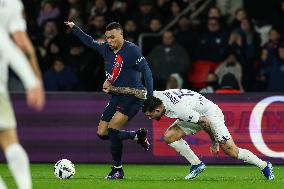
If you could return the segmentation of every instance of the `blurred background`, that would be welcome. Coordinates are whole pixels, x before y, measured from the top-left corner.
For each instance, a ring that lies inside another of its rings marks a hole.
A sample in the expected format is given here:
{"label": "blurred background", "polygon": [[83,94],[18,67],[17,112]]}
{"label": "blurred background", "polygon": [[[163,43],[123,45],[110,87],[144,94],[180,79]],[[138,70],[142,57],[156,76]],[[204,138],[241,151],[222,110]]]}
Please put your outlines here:
{"label": "blurred background", "polygon": [[[68,20],[73,22],[98,41],[104,41],[105,26],[110,22],[115,21],[121,23],[124,29],[124,38],[139,45],[152,70],[154,78],[154,89],[161,90],[168,88],[187,88],[206,93],[227,93],[260,92],[264,91],[273,92],[284,92],[284,86],[282,82],[284,78],[284,45],[282,39],[284,32],[284,0],[269,1],[265,0],[30,0],[24,1],[25,13],[28,25],[28,32],[36,48],[37,53],[46,91],[101,91],[102,84],[105,78],[104,69],[104,61],[100,54],[94,50],[86,47],[73,35],[63,22]],[[23,87],[16,76],[11,72],[9,87],[10,91],[23,91]]]}

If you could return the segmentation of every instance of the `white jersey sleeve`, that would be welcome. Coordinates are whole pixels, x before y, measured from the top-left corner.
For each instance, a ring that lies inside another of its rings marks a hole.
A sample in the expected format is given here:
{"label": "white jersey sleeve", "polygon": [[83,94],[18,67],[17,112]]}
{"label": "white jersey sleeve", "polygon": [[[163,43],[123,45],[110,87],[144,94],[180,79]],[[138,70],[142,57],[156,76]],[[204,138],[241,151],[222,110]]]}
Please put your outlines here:
{"label": "white jersey sleeve", "polygon": [[24,8],[22,2],[19,0],[0,0],[0,25],[6,32],[11,34],[12,33],[19,31],[26,31],[26,22],[23,16],[24,10]]}
{"label": "white jersey sleeve", "polygon": [[24,12],[24,8],[22,2],[18,0],[16,0],[14,6],[14,11],[12,11],[11,18],[8,28],[9,32],[12,33],[19,31],[26,31],[26,22],[23,16]]}
{"label": "white jersey sleeve", "polygon": [[3,32],[0,27],[0,37],[1,41],[0,48],[1,57],[0,64],[5,66],[5,65],[10,65],[13,70],[19,77],[23,83],[26,89],[30,89],[35,87],[39,84],[39,80],[36,77],[27,59],[23,53],[13,42],[9,37],[8,35]]}

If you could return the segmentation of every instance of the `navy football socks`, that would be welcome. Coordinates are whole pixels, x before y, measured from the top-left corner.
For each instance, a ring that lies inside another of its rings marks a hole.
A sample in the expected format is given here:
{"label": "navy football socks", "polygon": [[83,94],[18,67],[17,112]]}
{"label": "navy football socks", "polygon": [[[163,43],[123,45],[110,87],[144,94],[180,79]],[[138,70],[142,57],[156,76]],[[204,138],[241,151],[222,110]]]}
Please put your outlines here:
{"label": "navy football socks", "polygon": [[136,135],[136,132],[134,131],[130,131],[120,130],[119,135],[119,137],[121,140],[134,139]]}
{"label": "navy football socks", "polygon": [[119,167],[117,166],[121,166],[122,162],[121,160],[122,158],[122,141],[119,137],[119,133],[120,131],[115,129],[109,128],[108,129],[108,134],[110,142],[110,146],[112,157],[114,162],[114,166]]}

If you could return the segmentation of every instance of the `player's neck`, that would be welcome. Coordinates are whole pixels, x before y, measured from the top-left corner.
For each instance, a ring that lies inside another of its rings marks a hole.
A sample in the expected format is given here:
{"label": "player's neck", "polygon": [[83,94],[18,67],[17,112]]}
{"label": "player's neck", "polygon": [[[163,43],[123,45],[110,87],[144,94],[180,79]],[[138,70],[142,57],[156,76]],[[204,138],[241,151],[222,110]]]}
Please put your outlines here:
{"label": "player's neck", "polygon": [[123,38],[120,44],[119,44],[117,49],[114,50],[114,53],[116,53],[122,49],[120,48],[122,48],[124,43],[124,39]]}

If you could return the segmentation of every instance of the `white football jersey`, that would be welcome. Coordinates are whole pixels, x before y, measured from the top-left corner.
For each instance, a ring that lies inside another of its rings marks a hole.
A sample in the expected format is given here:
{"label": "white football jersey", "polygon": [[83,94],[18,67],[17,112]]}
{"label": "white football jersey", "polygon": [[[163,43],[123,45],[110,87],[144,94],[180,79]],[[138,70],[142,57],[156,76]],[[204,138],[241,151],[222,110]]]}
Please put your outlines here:
{"label": "white football jersey", "polygon": [[26,22],[24,18],[23,19],[23,14],[24,8],[22,2],[19,0],[0,0],[0,25],[4,30],[5,31],[10,34],[17,31],[26,31]]}
{"label": "white football jersey", "polygon": [[171,90],[159,91],[154,91],[154,96],[162,100],[163,104],[164,104],[166,109],[165,116],[172,118],[176,118],[180,120],[190,122],[197,123],[199,119],[200,116],[206,116],[214,114],[216,110],[216,108],[219,109],[216,104],[215,104],[200,94],[196,92],[186,89],[169,89]]}
{"label": "white football jersey", "polygon": [[22,51],[16,46],[9,36],[11,34],[18,31],[26,31],[26,22],[23,16],[23,3],[19,0],[0,0],[0,92],[6,92],[7,90],[8,66],[10,65],[11,67],[17,74],[23,82],[25,88],[31,88],[35,86],[38,82],[34,75],[28,62]]}
{"label": "white football jersey", "polygon": [[16,45],[11,39],[7,33],[3,31],[3,30],[0,26],[0,93],[6,93],[7,91],[8,66],[10,66],[20,78],[24,85],[26,89],[30,89],[36,87],[39,83],[39,82],[34,73],[32,70],[31,66],[23,53]]}

